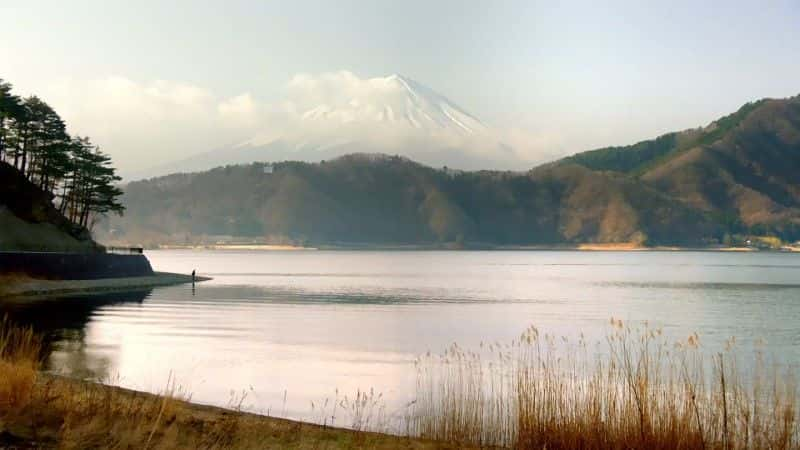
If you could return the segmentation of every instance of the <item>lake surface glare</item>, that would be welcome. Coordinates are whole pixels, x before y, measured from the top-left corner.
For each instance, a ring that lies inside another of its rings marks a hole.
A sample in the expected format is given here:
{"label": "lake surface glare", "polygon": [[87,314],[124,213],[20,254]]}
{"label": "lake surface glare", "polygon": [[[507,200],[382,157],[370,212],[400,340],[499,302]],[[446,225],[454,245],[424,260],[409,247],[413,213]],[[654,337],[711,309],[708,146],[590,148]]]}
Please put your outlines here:
{"label": "lake surface glare", "polygon": [[31,305],[2,305],[13,318],[34,323],[49,334],[53,348],[46,365],[50,371],[86,378],[102,378],[120,386],[155,392],[162,391],[171,377],[197,402],[225,406],[237,404],[250,411],[307,420],[319,420],[318,408],[327,399],[353,397],[358,389],[380,391],[389,414],[413,400],[416,379],[415,358],[429,351],[438,354],[454,342],[467,349],[491,342],[509,343],[531,324],[552,335],[574,337],[582,333],[591,341],[603,340],[611,317],[662,328],[668,339],[683,340],[694,331],[700,334],[702,347],[712,352],[734,335],[745,357],[758,341],[766,353],[787,366],[800,362],[800,253],[504,251],[288,251],[284,252],[160,250],[146,252],[155,270],[188,273],[194,269],[215,279],[203,283],[154,289],[149,292],[95,296]]}

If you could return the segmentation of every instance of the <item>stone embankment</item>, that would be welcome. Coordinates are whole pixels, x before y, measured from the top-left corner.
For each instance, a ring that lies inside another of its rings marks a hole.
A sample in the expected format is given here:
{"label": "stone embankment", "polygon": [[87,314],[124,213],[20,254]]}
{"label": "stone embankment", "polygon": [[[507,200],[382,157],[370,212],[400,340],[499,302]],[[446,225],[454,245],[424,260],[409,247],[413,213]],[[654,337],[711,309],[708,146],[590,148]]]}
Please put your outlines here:
{"label": "stone embankment", "polygon": [[[87,293],[134,291],[138,290],[171,285],[191,283],[192,279],[191,275],[160,272],[154,272],[151,276],[109,278],[90,280],[51,280],[35,279],[22,276],[0,276],[0,297],[18,297],[22,298],[54,296]],[[206,277],[195,277],[197,282],[211,280]]]}

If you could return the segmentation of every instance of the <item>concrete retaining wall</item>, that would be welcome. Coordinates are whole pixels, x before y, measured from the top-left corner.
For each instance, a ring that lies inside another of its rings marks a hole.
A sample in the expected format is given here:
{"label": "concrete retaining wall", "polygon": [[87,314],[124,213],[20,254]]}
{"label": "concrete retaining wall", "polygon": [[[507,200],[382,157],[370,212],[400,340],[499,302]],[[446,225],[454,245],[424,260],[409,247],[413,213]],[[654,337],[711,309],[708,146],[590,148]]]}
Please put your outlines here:
{"label": "concrete retaining wall", "polygon": [[154,275],[152,268],[146,257],[140,254],[128,255],[96,253],[66,253],[22,252],[0,252],[0,274],[26,274],[35,278],[70,280],[85,280],[110,278],[146,276]]}

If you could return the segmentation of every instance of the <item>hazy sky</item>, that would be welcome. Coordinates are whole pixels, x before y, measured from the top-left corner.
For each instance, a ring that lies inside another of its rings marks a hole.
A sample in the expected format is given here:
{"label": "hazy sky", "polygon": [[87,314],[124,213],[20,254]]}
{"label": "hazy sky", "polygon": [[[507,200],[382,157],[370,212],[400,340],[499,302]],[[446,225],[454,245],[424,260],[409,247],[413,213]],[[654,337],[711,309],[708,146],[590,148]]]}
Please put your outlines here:
{"label": "hazy sky", "polygon": [[0,1],[0,76],[13,83],[21,94],[38,93],[66,118],[73,132],[93,136],[124,169],[137,169],[231,143],[262,125],[265,115],[253,115],[287,99],[287,84],[297,74],[317,75],[346,69],[363,78],[402,73],[440,92],[485,122],[514,136],[532,154],[570,153],[604,145],[630,143],[669,131],[705,124],[751,100],[767,96],[782,97],[800,94],[800,1],[541,2],[537,1],[193,1]]}

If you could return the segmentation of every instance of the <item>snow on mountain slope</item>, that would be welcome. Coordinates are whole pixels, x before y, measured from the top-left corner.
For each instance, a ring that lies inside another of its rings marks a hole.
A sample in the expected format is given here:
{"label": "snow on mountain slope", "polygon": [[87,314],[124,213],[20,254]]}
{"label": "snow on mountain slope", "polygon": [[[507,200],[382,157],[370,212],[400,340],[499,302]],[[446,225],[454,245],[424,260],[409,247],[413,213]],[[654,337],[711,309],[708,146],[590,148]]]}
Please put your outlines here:
{"label": "snow on mountain slope", "polygon": [[[280,133],[280,138],[297,142],[302,146],[312,144],[319,146],[359,141],[392,148],[408,138],[458,141],[467,138],[488,138],[491,131],[479,120],[437,92],[409,78],[396,74],[385,77],[358,80],[355,87],[350,83],[338,88],[326,87],[323,93],[315,93],[313,103],[299,105],[293,121]],[[278,139],[273,130],[245,141],[241,145],[260,146]]]}
{"label": "snow on mountain slope", "polygon": [[335,105],[321,105],[302,114],[303,120],[309,121],[330,120],[341,123],[360,122],[364,123],[375,122],[399,125],[434,133],[445,131],[469,135],[487,132],[486,127],[477,119],[467,113],[447,99],[434,91],[408,78],[396,74],[383,78],[374,78],[365,81],[372,88],[365,91],[361,96],[347,99],[346,103]]}
{"label": "snow on mountain slope", "polygon": [[265,123],[265,130],[239,144],[205,153],[156,168],[132,178],[155,176],[177,171],[197,171],[228,164],[239,164],[257,161],[296,160],[317,161],[356,152],[399,154],[433,166],[445,165],[463,169],[522,169],[526,168],[511,148],[501,142],[490,128],[439,93],[411,79],[397,74],[384,77],[361,79],[348,72],[336,74],[344,79],[322,84],[317,80],[301,79],[295,82],[309,98],[292,105],[291,117],[278,130]]}

